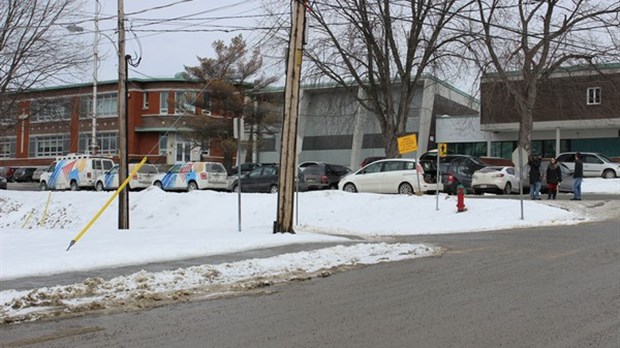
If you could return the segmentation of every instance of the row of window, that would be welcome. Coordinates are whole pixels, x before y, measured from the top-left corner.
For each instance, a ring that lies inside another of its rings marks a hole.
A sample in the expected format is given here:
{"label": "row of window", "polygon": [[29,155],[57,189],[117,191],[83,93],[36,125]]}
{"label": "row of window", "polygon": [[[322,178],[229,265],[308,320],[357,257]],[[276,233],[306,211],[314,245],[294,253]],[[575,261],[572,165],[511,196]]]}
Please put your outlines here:
{"label": "row of window", "polygon": [[[30,106],[30,117],[33,122],[41,122],[70,120],[72,112],[71,98],[67,97],[59,98],[48,98],[32,100]],[[198,100],[196,92],[174,91],[175,109],[174,114],[179,114],[190,113],[195,114],[196,110],[196,105],[200,106],[203,110],[210,110],[210,100],[206,94],[203,94],[203,100]],[[97,94],[97,117],[112,117],[118,114],[118,93]],[[80,118],[83,119],[91,118],[93,114],[93,96],[84,96],[79,99],[80,107]],[[160,92],[160,103],[159,114],[168,114],[168,104],[169,92]],[[144,91],[143,98],[143,108],[148,110],[149,104],[149,93]]]}

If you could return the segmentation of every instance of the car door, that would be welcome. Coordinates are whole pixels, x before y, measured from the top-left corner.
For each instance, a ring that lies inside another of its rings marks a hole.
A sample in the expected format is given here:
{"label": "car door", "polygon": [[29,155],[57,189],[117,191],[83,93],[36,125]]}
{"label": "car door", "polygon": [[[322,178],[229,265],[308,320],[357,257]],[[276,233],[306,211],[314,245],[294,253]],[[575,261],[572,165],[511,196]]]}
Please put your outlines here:
{"label": "car door", "polygon": [[[411,177],[406,179],[406,169],[404,165],[412,162],[398,161],[388,161],[383,163],[381,174],[379,175],[381,179],[379,183],[380,185],[379,193],[398,193],[398,186],[404,181],[414,181],[413,177],[414,171],[410,171]],[[413,164],[411,167],[413,168]]]}
{"label": "car door", "polygon": [[262,167],[257,167],[251,171],[244,177],[242,178],[241,183],[241,190],[244,192],[257,192],[259,185],[262,172],[264,168]]}
{"label": "car door", "polygon": [[558,155],[557,161],[564,164],[570,171],[574,171],[574,166],[575,158],[574,154],[563,154],[559,156]]}
{"label": "car door", "polygon": [[583,154],[583,168],[585,177],[594,177],[601,176],[603,171],[604,163],[601,159],[596,156],[592,154]]}
{"label": "car door", "polygon": [[355,184],[359,192],[373,192],[377,193],[381,191],[381,186],[382,168],[385,161],[379,162],[374,162],[355,174]]}
{"label": "car door", "polygon": [[256,188],[258,192],[270,192],[271,186],[277,183],[278,179],[277,178],[278,174],[277,167],[273,166],[264,166],[261,174],[257,180]]}

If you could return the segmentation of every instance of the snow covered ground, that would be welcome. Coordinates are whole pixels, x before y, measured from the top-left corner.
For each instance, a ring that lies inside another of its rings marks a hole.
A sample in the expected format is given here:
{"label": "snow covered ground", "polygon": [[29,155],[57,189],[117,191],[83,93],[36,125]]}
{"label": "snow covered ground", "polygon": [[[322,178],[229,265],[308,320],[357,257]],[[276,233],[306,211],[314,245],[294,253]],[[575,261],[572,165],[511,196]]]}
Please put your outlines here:
{"label": "snow covered ground", "polygon": [[[75,239],[112,193],[101,192],[51,192],[0,191],[0,280],[146,263],[236,252],[290,244],[350,242],[349,235],[363,240],[357,245],[339,246],[263,259],[255,259],[220,265],[206,265],[154,273],[141,272],[108,280],[89,278],[78,284],[64,284],[26,291],[18,291],[2,288],[0,292],[0,319],[6,322],[33,319],[46,315],[109,308],[130,303],[143,308],[144,302],[161,303],[201,293],[210,296],[238,290],[257,288],[298,277],[325,276],[338,269],[432,255],[440,252],[433,245],[370,243],[384,236],[471,232],[545,225],[573,224],[596,218],[585,214],[588,210],[578,208],[586,202],[568,202],[524,201],[524,220],[520,219],[520,200],[466,197],[467,212],[456,214],[456,196],[439,195],[439,210],[434,195],[416,196],[360,194],[331,191],[299,193],[297,234],[272,234],[272,228],[276,215],[276,194],[243,194],[241,204],[241,230],[239,232],[237,194],[197,190],[190,193],[167,193],[152,187],[143,192],[130,192],[130,230],[117,230],[117,199],[67,252],[70,241]],[[620,196],[620,179],[587,178],[583,185],[584,194],[597,192]]]}

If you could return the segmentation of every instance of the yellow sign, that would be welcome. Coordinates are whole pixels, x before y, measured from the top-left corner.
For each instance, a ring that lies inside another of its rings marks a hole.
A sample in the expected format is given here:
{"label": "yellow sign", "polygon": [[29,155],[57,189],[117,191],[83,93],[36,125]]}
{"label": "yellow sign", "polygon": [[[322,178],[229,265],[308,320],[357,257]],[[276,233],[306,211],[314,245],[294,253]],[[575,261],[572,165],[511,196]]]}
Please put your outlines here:
{"label": "yellow sign", "polygon": [[439,146],[439,156],[441,157],[445,157],[447,153],[447,144],[445,143],[440,143]]}
{"label": "yellow sign", "polygon": [[415,134],[410,135],[405,136],[397,138],[399,153],[402,154],[417,151],[417,138]]}

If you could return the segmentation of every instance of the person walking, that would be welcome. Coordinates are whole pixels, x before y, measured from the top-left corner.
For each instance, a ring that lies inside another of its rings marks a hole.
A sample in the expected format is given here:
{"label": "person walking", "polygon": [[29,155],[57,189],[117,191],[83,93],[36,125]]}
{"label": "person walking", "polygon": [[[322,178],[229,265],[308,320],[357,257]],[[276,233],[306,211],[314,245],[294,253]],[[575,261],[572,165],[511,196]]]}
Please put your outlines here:
{"label": "person walking", "polygon": [[555,200],[558,192],[558,187],[562,180],[562,176],[561,169],[555,158],[552,158],[548,167],[546,171],[546,178],[548,190],[548,199],[552,199]]}
{"label": "person walking", "polygon": [[532,200],[540,200],[540,190],[542,185],[541,180],[541,173],[540,169],[541,163],[541,159],[535,152],[529,159],[527,164],[529,165],[529,170],[530,192],[530,196]]}
{"label": "person walking", "polygon": [[573,192],[574,196],[570,200],[581,200],[581,186],[583,179],[583,165],[581,153],[577,152],[575,155],[575,160],[573,178],[574,176],[573,185]]}

